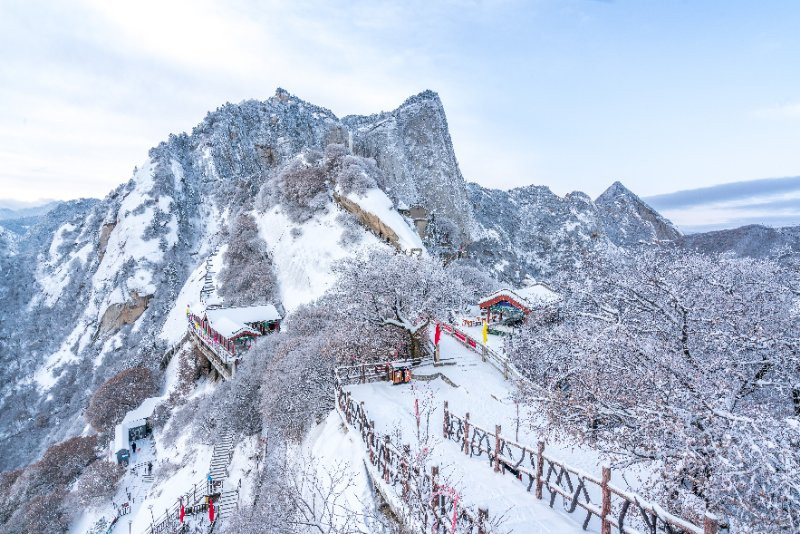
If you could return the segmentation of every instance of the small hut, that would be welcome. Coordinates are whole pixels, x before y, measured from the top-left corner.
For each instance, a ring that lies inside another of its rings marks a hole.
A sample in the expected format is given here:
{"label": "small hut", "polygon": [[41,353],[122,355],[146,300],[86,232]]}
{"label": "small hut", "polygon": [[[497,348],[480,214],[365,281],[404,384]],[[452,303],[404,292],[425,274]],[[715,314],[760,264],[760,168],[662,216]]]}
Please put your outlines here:
{"label": "small hut", "polygon": [[163,399],[163,397],[152,397],[144,400],[141,405],[137,408],[128,412],[121,422],[115,428],[114,450],[118,463],[127,464],[130,457],[130,442],[148,437],[152,430],[151,418],[155,408]]}

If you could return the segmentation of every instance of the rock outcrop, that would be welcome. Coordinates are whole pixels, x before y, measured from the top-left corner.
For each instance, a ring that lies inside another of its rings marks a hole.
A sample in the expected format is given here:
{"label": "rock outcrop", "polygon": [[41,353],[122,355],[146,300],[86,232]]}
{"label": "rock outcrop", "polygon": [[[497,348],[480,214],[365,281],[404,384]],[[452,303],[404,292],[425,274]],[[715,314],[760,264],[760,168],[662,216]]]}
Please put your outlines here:
{"label": "rock outcrop", "polygon": [[144,312],[147,308],[148,304],[154,295],[140,295],[134,291],[130,293],[131,300],[121,303],[112,304],[104,311],[100,324],[100,334],[107,335],[117,332],[122,326],[127,325],[134,324]]}

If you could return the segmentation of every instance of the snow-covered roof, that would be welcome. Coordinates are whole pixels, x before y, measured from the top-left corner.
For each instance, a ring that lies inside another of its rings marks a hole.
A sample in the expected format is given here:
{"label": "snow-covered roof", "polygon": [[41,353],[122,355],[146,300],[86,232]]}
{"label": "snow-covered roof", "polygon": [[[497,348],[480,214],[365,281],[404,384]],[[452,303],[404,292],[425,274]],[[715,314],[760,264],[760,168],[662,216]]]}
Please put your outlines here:
{"label": "snow-covered roof", "polygon": [[396,207],[397,210],[400,211],[406,211],[410,209],[408,205],[404,202],[402,200],[400,201],[399,201]]}
{"label": "snow-covered roof", "polygon": [[256,336],[261,334],[246,324],[251,323],[277,321],[282,318],[273,304],[255,306],[231,308],[218,308],[206,311],[206,316],[214,330],[218,332],[223,336],[230,339],[239,335],[247,334]]}
{"label": "snow-covered roof", "polygon": [[123,419],[122,423],[128,423],[130,428],[133,428],[137,426],[142,426],[136,423],[143,422],[147,418],[151,416],[155,408],[163,400],[163,397],[152,397],[144,400],[139,407],[133,410],[129,411]]}
{"label": "snow-covered roof", "polygon": [[128,434],[130,429],[139,427],[146,424],[146,419],[151,416],[155,408],[160,402],[164,400],[164,397],[152,397],[146,399],[135,409],[128,412],[120,423],[115,427],[114,451],[115,453],[123,449],[128,449]]}
{"label": "snow-covered roof", "polygon": [[536,283],[516,291],[517,294],[532,304],[546,304],[558,301],[560,296],[543,283]]}
{"label": "snow-covered roof", "polygon": [[235,323],[241,324],[268,321],[274,321],[281,320],[282,317],[273,304],[255,306],[230,308],[217,308],[206,312],[207,317],[214,326],[218,320],[225,318]]}
{"label": "snow-covered roof", "polygon": [[216,319],[211,320],[212,327],[223,336],[230,339],[231,338],[238,335],[245,334],[259,335],[259,332],[243,324],[235,322],[228,318],[223,316]]}
{"label": "snow-covered roof", "polygon": [[551,289],[542,283],[536,283],[524,288],[518,289],[511,289],[505,288],[497,291],[483,298],[479,301],[479,305],[482,307],[501,297],[509,297],[530,310],[559,301],[561,297]]}
{"label": "snow-covered roof", "polygon": [[121,423],[116,425],[115,431],[114,448],[114,454],[124,449],[128,449],[128,442],[127,437],[128,427]]}

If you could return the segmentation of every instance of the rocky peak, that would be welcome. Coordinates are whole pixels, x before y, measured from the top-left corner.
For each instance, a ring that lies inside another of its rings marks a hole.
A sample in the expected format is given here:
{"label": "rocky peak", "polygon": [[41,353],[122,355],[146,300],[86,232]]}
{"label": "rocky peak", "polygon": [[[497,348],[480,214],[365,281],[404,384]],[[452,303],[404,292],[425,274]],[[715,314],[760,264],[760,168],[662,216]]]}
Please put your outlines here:
{"label": "rocky peak", "polygon": [[617,180],[604,192],[595,201],[601,223],[610,240],[616,245],[623,246],[631,246],[641,242],[651,242],[677,239],[682,235],[670,221],[662,216]]}
{"label": "rocky peak", "polygon": [[428,90],[411,97],[393,111],[367,116],[348,116],[341,120],[352,134],[352,149],[355,154],[372,158],[387,175],[386,182],[380,185],[396,203],[402,202],[407,205],[421,205],[442,224],[453,225],[464,239],[469,235],[473,220],[464,180],[455,156],[444,110],[440,98],[435,92]]}

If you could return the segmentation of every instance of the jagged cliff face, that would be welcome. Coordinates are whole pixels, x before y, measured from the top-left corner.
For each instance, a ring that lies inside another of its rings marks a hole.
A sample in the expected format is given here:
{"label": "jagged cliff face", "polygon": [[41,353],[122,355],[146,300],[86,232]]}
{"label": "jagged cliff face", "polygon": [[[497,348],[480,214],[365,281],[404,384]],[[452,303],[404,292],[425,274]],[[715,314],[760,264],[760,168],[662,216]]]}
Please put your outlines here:
{"label": "jagged cliff face", "polygon": [[385,184],[380,184],[386,193],[396,202],[401,202],[409,206],[420,205],[440,220],[445,219],[453,223],[463,239],[470,235],[473,220],[465,184],[456,160],[443,107],[438,95],[428,90],[409,99],[393,112],[367,116],[348,116],[342,120],[352,134],[352,149],[354,153],[375,159],[379,167],[386,172],[388,178]]}
{"label": "jagged cliff face", "polygon": [[470,183],[469,192],[478,226],[473,235],[475,239],[469,248],[469,254],[477,263],[492,270],[500,277],[520,284],[527,276],[546,278],[560,269],[573,268],[580,258],[583,251],[604,249],[610,246],[595,207],[590,198],[582,193],[575,193],[562,197],[553,194],[547,187],[531,186],[505,191],[486,189]]}
{"label": "jagged cliff face", "polygon": [[[241,213],[256,213],[258,230],[272,256],[275,292],[289,309],[318,297],[333,280],[333,263],[366,248],[389,246],[338,209],[332,197],[318,194],[299,221],[276,195],[266,201],[286,164],[316,157],[330,144],[348,145],[353,154],[374,159],[380,172],[373,173],[379,189],[370,195],[410,206],[419,204],[433,215],[429,251],[451,253],[436,244],[440,236],[462,245],[467,258],[513,284],[530,276],[545,277],[576,264],[587,251],[608,250],[645,240],[669,238],[674,229],[632,194],[614,186],[596,202],[578,192],[560,198],[542,186],[503,191],[490,190],[464,181],[455,158],[442,105],[436,93],[426,92],[409,99],[393,112],[341,119],[280,89],[272,99],[223,106],[208,115],[190,134],[174,135],[151,151],[130,180],[101,200],[62,203],[41,218],[24,236],[0,233],[0,305],[5,313],[0,327],[0,471],[33,461],[47,444],[84,432],[87,424],[81,415],[92,392],[105,380],[124,369],[141,364],[157,372],[164,350],[181,335],[187,300],[200,290],[193,286],[212,250],[232,244],[230,225]],[[403,225],[398,213],[389,214]]]}

